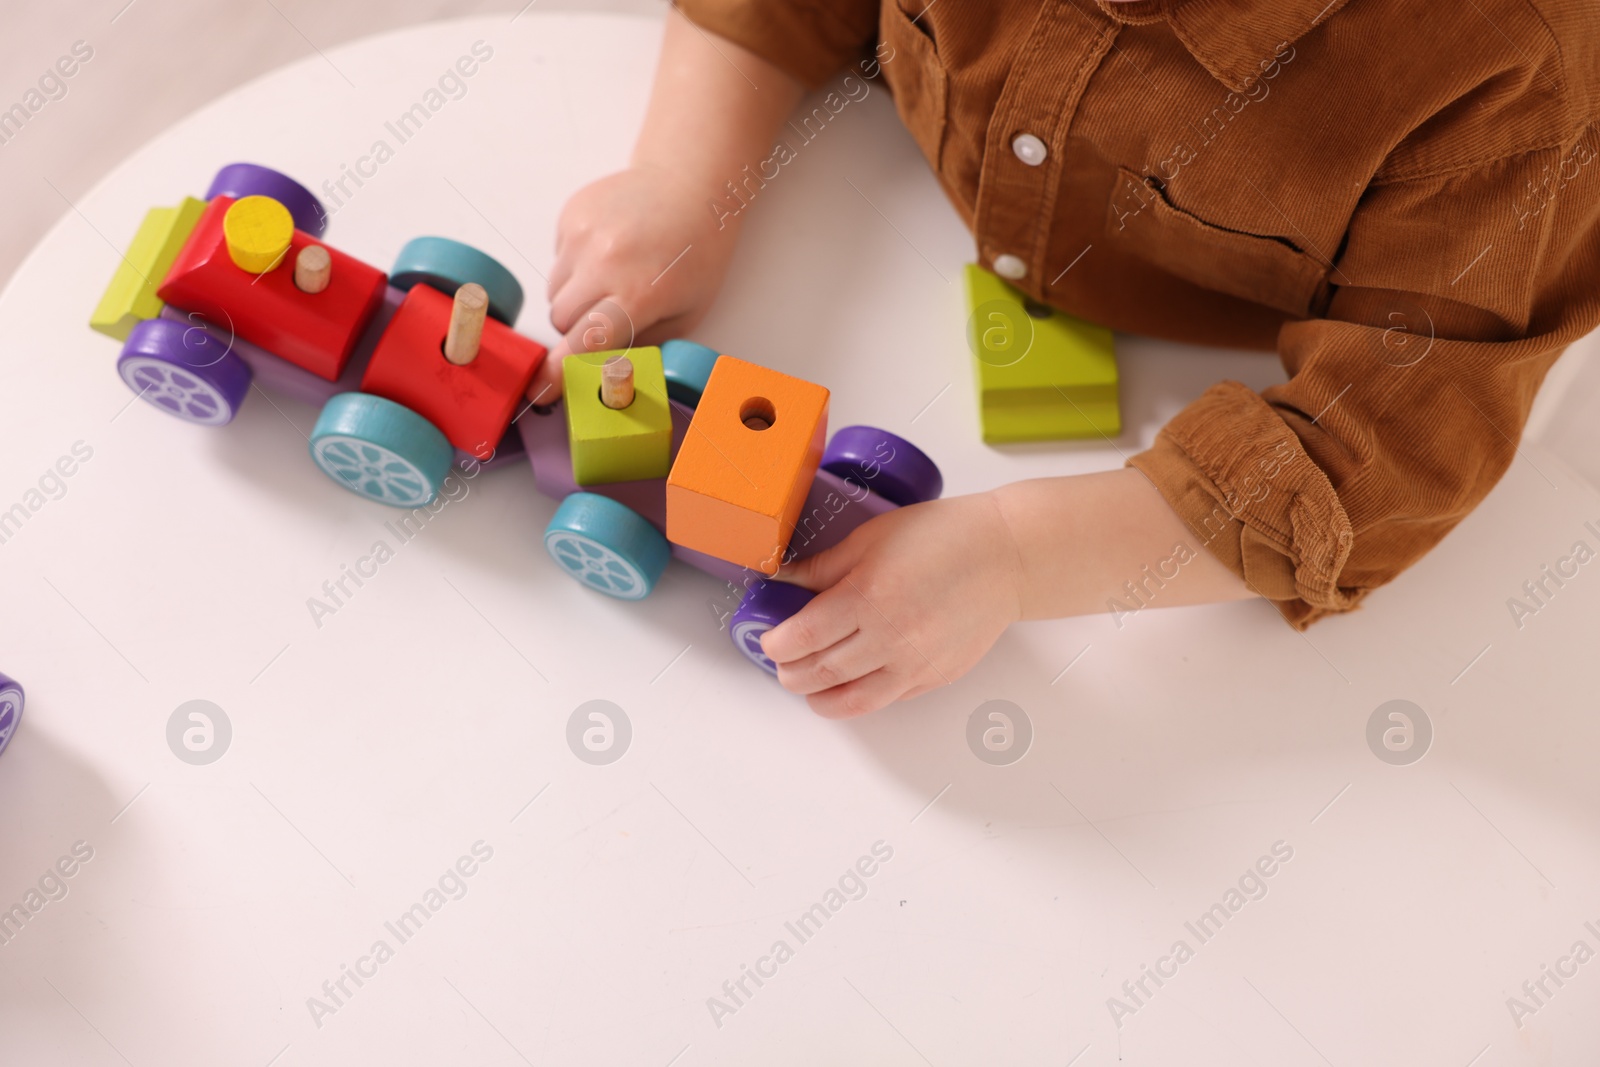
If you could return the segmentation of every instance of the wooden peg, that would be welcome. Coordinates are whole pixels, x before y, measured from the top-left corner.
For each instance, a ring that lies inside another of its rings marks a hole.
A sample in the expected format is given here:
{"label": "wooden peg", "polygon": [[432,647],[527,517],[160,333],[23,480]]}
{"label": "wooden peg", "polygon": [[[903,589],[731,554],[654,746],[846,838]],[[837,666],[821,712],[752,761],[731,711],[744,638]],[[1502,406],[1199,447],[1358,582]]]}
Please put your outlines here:
{"label": "wooden peg", "polygon": [[476,283],[466,283],[456,291],[444,345],[444,354],[449,361],[457,365],[468,365],[477,357],[488,306],[488,297],[484,287]]}
{"label": "wooden peg", "polygon": [[320,293],[326,289],[331,279],[332,261],[327,249],[321,245],[311,244],[301,249],[296,258],[294,273],[294,280],[298,289],[309,294]]}
{"label": "wooden peg", "polygon": [[630,406],[634,399],[634,366],[628,357],[619,355],[608,360],[602,365],[601,386],[601,401],[608,408],[621,410]]}

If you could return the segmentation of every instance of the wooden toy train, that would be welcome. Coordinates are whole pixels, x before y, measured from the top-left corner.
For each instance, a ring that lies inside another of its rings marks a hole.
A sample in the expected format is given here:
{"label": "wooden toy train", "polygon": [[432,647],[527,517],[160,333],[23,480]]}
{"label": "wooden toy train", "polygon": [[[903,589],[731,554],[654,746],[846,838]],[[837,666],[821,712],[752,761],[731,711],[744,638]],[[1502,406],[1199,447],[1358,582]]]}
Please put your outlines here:
{"label": "wooden toy train", "polygon": [[421,237],[406,243],[388,275],[322,242],[328,216],[314,195],[281,172],[239,162],[220,169],[204,198],[149,211],[91,319],[91,326],[123,343],[117,370],[139,397],[184,421],[217,427],[232,420],[254,383],[323,408],[309,439],[311,458],[336,484],[379,503],[413,509],[433,501],[455,461],[497,462],[526,453],[540,491],[562,501],[543,536],[547,551],[564,570],[587,587],[624,600],[648,595],[672,556],[744,588],[739,606],[726,621],[740,653],[773,674],[759,637],[809,601],[810,592],[770,579],[783,561],[825,550],[874,514],[939,496],[943,476],[926,454],[894,434],[861,425],[841,429],[825,444],[829,391],[689,341],[569,356],[563,365],[565,399],[546,408],[528,405],[523,396],[547,349],[514,329],[524,291],[511,272],[487,254],[444,237]]}

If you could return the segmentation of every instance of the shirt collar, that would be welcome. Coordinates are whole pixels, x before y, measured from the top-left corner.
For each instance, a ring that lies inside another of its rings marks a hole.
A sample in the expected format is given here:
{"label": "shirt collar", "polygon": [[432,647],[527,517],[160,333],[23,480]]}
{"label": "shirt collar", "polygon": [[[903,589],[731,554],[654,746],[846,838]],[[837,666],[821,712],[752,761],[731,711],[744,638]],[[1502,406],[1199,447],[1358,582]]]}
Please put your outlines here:
{"label": "shirt collar", "polygon": [[1119,24],[1136,25],[1165,20],[1193,57],[1229,89],[1243,92],[1260,75],[1264,64],[1271,64],[1282,44],[1291,44],[1342,8],[1349,0],[1133,0],[1129,2],[1094,0],[1101,10]]}

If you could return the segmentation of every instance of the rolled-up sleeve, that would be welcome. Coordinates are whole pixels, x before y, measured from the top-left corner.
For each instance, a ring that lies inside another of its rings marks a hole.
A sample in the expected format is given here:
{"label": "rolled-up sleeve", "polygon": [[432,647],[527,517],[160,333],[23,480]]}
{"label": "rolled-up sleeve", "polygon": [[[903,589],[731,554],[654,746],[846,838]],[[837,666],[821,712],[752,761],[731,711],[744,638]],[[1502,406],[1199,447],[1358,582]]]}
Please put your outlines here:
{"label": "rolled-up sleeve", "polygon": [[876,0],[818,0],[808,3],[785,0],[676,0],[676,7],[696,25],[736,43],[794,76],[811,90],[818,87],[848,63],[856,59],[877,35],[879,4]]}
{"label": "rolled-up sleeve", "polygon": [[1541,380],[1565,347],[1600,323],[1600,134],[1591,126],[1575,142],[1441,175],[1384,181],[1369,187],[1331,271],[1334,292],[1324,317],[1284,325],[1277,344],[1290,381],[1258,393],[1231,381],[1212,387],[1162,429],[1152,448],[1128,460],[1147,475],[1210,550],[1301,629],[1324,615],[1347,611],[1424,555],[1482,500],[1514,461],[1522,428]]}

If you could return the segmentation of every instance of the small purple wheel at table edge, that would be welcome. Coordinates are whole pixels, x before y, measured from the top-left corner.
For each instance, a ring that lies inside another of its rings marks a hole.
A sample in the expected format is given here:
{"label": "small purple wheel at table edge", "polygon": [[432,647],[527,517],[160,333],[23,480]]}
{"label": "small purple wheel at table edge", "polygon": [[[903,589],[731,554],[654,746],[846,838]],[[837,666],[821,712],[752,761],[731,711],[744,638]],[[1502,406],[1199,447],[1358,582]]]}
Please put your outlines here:
{"label": "small purple wheel at table edge", "polygon": [[768,631],[785,621],[806,606],[817,595],[811,591],[788,583],[766,580],[750,589],[729,620],[730,639],[740,653],[757,666],[776,677],[777,669],[761,648],[760,639]]}
{"label": "small purple wheel at table edge", "polygon": [[25,695],[22,685],[6,675],[0,672],[0,753],[3,753],[14,735],[23,713],[25,702]]}
{"label": "small purple wheel at table edge", "polygon": [[[140,398],[180,419],[218,427],[232,420],[249,391],[253,376],[248,364],[204,328],[156,317],[136,324],[123,347],[117,363],[119,376]],[[194,380],[185,385],[174,381],[174,375]]]}
{"label": "small purple wheel at table edge", "polygon": [[938,467],[921,449],[895,434],[872,426],[856,425],[839,429],[829,441],[820,464],[821,468],[873,492],[900,507],[937,499],[943,490],[943,479]]}
{"label": "small purple wheel at table edge", "polygon": [[328,217],[325,209],[318,198],[302,185],[282,173],[267,167],[247,162],[237,162],[223,166],[212,180],[204,199],[210,201],[220,195],[238,199],[253,195],[267,196],[281,203],[289,212],[297,229],[319,240],[327,230]]}

